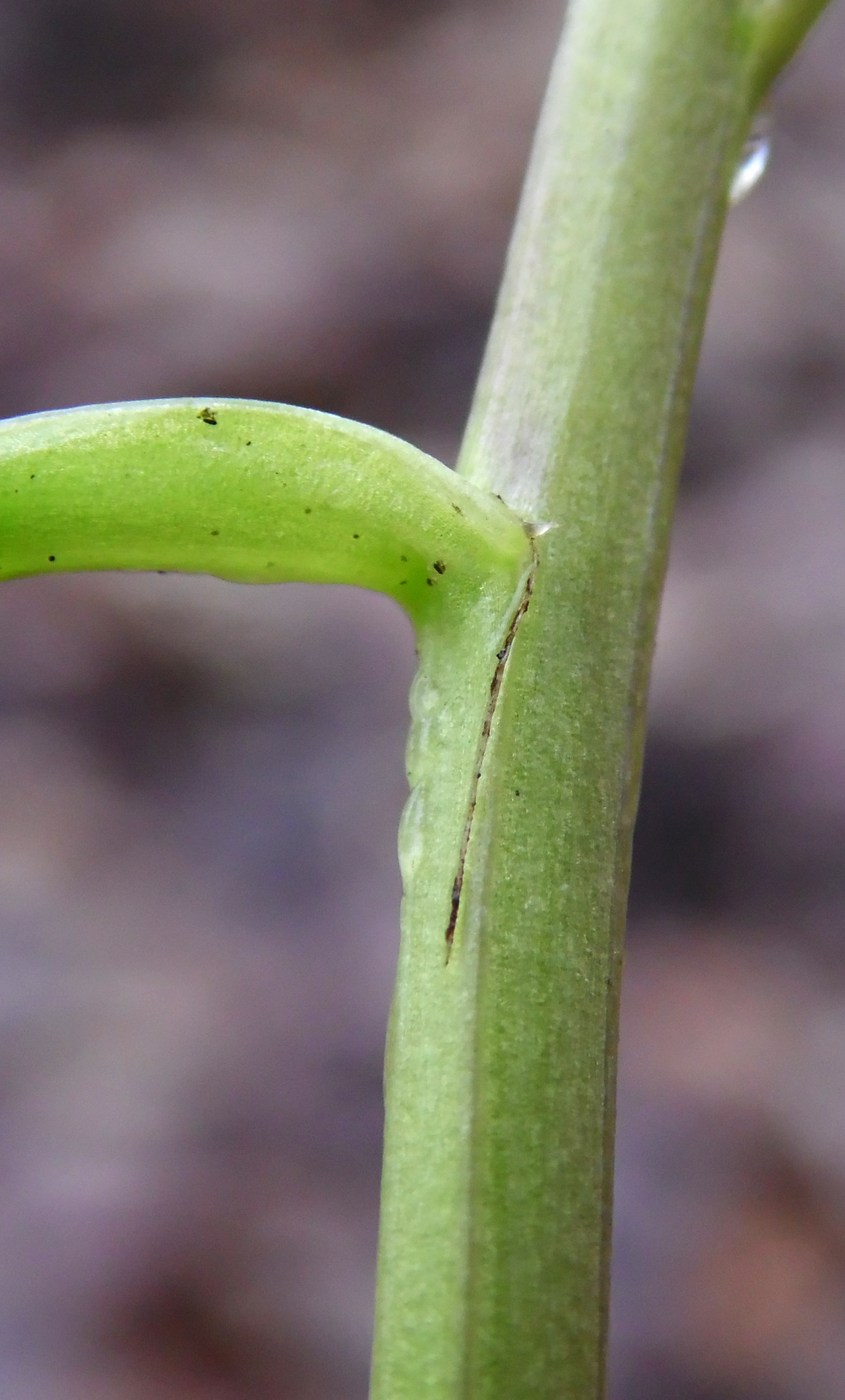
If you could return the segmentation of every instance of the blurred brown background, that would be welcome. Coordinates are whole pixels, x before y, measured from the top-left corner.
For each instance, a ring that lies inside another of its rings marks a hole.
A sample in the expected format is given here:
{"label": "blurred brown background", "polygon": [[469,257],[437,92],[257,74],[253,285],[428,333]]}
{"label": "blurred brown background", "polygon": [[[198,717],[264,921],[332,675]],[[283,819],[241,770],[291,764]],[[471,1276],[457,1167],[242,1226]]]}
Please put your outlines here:
{"label": "blurred brown background", "polygon": [[[387,601],[342,590],[240,588],[202,579],[77,576],[6,585],[0,593],[0,1240],[0,1397],[25,1400],[362,1400],[366,1387],[377,1203],[383,1034],[395,954],[399,888],[394,849],[413,642]],[[613,1326],[613,1400],[838,1400],[845,1392],[845,720],[845,11],[829,14],[776,96],[773,161],[761,188],[731,216],[700,380],[653,689],[652,730],[640,819],[624,1012]],[[166,394],[234,394],[301,402],[370,420],[451,459],[479,360],[531,128],[558,27],[559,0],[2,0],[0,17],[0,412]]]}

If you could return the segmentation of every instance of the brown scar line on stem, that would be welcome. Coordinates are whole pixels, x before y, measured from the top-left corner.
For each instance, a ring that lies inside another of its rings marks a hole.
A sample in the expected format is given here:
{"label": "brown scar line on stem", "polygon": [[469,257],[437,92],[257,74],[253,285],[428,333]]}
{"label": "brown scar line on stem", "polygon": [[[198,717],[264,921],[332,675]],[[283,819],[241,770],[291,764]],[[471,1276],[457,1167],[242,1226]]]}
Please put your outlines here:
{"label": "brown scar line on stem", "polygon": [[485,710],[472,778],[467,810],[460,844],[457,869],[451,889],[449,918],[445,934],[447,964],[450,958],[460,911],[467,854],[471,838],[480,780],[507,663],[517,632],[531,602],[538,560],[537,551],[533,544],[534,532],[533,527],[528,538],[532,540],[532,561],[521,596],[512,616],[502,647],[496,653],[497,663],[491,680],[489,697]]}

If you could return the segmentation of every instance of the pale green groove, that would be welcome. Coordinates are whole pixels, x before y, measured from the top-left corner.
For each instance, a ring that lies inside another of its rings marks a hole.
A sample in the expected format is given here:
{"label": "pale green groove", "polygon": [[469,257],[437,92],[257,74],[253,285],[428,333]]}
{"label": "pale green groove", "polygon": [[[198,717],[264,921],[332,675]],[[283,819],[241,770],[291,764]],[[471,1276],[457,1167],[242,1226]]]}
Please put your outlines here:
{"label": "pale green groove", "polygon": [[596,1400],[604,1394],[619,970],[633,820],[640,773],[645,694],[676,479],[700,335],[731,178],[765,73],[794,44],[818,8],[812,4],[757,8],[732,0],[575,0],[544,109],[491,338],[459,465],[462,476],[500,494],[521,516],[553,526],[540,539],[532,600],[508,660],[478,793],[453,963],[430,958],[431,932],[410,880],[391,1039],[372,1400]]}

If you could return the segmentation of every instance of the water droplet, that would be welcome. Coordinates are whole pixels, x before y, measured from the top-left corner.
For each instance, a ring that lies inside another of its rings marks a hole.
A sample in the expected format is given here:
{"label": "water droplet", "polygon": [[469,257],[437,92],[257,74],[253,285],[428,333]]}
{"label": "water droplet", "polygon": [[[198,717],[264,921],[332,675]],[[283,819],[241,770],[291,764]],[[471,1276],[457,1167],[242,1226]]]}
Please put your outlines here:
{"label": "water droplet", "polygon": [[399,859],[403,881],[407,885],[421,865],[425,848],[424,834],[425,828],[422,793],[418,787],[413,789],[406,803],[400,820],[399,835]]}
{"label": "water droplet", "polygon": [[409,698],[409,706],[413,719],[421,720],[437,712],[441,708],[442,699],[439,689],[432,684],[430,677],[426,670],[420,666],[411,684]]}
{"label": "water droplet", "polygon": [[771,119],[768,109],[763,109],[755,115],[748,135],[743,145],[741,156],[732,180],[729,193],[730,204],[735,204],[742,200],[758,183],[768,165],[770,153]]}

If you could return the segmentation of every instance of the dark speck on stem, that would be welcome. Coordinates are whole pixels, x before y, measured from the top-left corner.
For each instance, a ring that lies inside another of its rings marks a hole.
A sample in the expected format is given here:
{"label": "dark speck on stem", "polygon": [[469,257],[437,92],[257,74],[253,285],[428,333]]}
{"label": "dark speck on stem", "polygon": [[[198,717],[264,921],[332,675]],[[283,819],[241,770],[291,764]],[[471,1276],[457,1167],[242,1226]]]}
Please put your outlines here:
{"label": "dark speck on stem", "polygon": [[205,407],[198,413],[197,417],[208,426],[216,426],[218,421],[217,416],[211,408]]}
{"label": "dark speck on stem", "polygon": [[439,559],[434,561],[433,567],[436,572],[441,575],[446,572],[446,565],[444,561]]}
{"label": "dark speck on stem", "polygon": [[55,562],[56,558],[56,556],[52,554],[48,556],[48,562]]}

